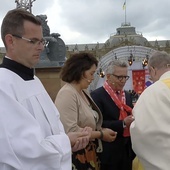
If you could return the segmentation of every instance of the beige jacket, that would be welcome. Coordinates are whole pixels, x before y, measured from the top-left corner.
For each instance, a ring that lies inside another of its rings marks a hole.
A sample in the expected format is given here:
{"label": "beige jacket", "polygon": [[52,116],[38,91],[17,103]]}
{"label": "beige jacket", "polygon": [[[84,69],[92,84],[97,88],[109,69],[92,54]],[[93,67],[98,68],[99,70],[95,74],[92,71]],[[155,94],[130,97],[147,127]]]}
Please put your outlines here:
{"label": "beige jacket", "polygon": [[[79,94],[74,87],[71,86],[71,84],[67,83],[60,89],[56,97],[55,104],[59,111],[61,120],[64,126],[66,133],[70,132],[79,131],[81,127],[82,128],[83,128],[87,126],[91,127],[93,130],[97,130],[101,129],[102,121],[103,120],[102,115],[99,109],[90,96],[87,92],[88,91],[84,91],[89,100],[92,107],[89,107],[87,104]],[[97,111],[99,119],[97,123],[96,123],[93,110]]]}

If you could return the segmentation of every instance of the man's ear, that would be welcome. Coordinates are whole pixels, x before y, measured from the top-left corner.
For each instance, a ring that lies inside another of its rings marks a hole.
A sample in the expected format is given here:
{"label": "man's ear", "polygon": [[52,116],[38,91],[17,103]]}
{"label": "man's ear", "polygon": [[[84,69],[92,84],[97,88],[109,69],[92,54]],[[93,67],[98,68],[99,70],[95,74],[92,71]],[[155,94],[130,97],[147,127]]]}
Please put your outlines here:
{"label": "man's ear", "polygon": [[5,41],[7,48],[13,47],[13,46],[15,42],[15,41],[12,35],[11,34],[7,34],[5,37]]}
{"label": "man's ear", "polygon": [[153,67],[150,68],[154,75],[156,75],[156,69]]}

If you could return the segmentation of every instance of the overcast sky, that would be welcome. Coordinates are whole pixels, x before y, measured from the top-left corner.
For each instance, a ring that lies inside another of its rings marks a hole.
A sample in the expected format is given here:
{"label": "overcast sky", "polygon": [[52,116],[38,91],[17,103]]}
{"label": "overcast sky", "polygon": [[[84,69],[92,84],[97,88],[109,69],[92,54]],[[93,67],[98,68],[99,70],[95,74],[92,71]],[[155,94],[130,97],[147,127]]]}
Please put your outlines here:
{"label": "overcast sky", "polygon": [[[125,22],[125,10],[123,10],[123,5],[125,0],[37,0],[33,2],[32,13],[36,15],[43,14],[47,15],[48,24],[50,28],[50,33],[59,33],[66,44],[76,44],[103,43],[108,39],[109,39],[110,35],[116,33],[116,28],[120,27],[121,23]],[[170,40],[170,0],[126,0],[126,17],[126,21],[131,23],[131,27],[132,26],[136,27],[136,31],[143,34],[144,37],[151,41],[160,40]],[[1,7],[0,8],[0,23],[2,23],[2,20],[8,10],[16,8],[15,0],[0,0]],[[2,41],[0,41],[1,48],[3,45]]]}

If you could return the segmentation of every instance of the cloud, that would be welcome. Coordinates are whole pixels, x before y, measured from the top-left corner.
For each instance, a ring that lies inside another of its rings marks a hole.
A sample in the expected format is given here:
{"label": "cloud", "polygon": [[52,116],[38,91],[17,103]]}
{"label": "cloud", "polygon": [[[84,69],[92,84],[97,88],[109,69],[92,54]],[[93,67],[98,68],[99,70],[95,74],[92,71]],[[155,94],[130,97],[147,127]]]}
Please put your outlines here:
{"label": "cloud", "polygon": [[[82,44],[95,43],[104,43],[108,38],[109,40],[110,35],[116,33],[116,28],[120,27],[123,22],[130,22],[132,26],[136,27],[136,31],[137,31],[143,34],[143,36],[149,40],[170,39],[170,33],[169,35],[170,25],[169,21],[170,11],[169,9],[170,5],[170,0],[156,0],[152,1],[144,0],[140,1],[132,0],[126,0],[126,11],[122,9],[124,0],[73,0],[52,0],[48,1],[44,0],[36,0],[33,4],[32,11],[35,15],[42,14],[46,14],[48,18],[48,24],[52,33],[59,33],[66,44],[76,44],[84,43]],[[0,3],[4,5],[0,12],[0,18],[2,18],[9,9],[16,7],[15,0],[0,0]],[[2,46],[1,41],[0,46]]]}

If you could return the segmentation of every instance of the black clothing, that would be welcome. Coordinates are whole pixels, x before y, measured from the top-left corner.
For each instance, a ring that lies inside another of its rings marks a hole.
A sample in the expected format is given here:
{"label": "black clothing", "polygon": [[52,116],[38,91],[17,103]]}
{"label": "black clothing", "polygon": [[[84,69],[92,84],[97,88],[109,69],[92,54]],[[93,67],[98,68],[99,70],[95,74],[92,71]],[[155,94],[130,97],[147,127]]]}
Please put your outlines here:
{"label": "black clothing", "polygon": [[16,62],[16,61],[9,59],[5,57],[4,56],[2,64],[0,64],[0,68],[4,68],[8,69],[12,71],[18,75],[23,79],[26,81],[31,80],[35,79],[34,78],[34,69],[31,69],[21,64]]}
{"label": "black clothing", "polygon": [[[103,147],[103,151],[99,156],[101,162],[101,166],[102,166],[101,170],[132,170],[132,160],[134,159],[135,155],[133,151],[132,150],[130,137],[124,137],[123,134],[124,129],[122,120],[119,120],[120,110],[117,106],[113,101],[110,96],[105,90],[103,87],[101,87],[91,92],[91,96],[101,111],[103,116],[103,123],[102,127],[105,128],[109,128],[117,132],[117,137],[115,141],[110,143],[102,141]],[[132,108],[133,107],[131,94],[125,91],[126,103],[126,104]]]}

